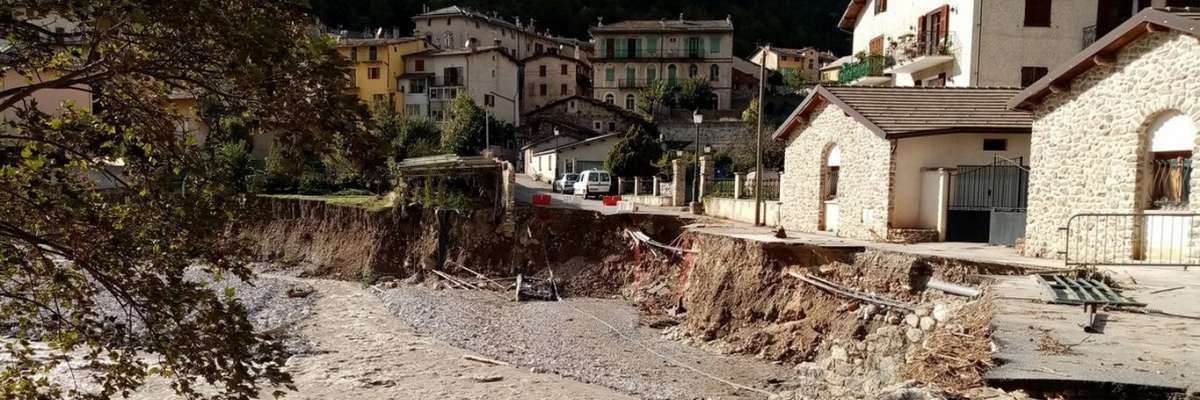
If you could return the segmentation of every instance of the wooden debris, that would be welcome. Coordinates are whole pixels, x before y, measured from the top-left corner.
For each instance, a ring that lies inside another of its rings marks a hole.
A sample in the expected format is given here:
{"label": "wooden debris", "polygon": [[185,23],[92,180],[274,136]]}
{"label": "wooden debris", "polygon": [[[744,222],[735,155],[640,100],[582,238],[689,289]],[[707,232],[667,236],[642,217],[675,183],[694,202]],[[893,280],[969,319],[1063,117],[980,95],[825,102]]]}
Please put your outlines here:
{"label": "wooden debris", "polygon": [[463,359],[494,365],[505,366],[511,365],[509,363],[501,361],[483,357],[471,355],[464,355]]}

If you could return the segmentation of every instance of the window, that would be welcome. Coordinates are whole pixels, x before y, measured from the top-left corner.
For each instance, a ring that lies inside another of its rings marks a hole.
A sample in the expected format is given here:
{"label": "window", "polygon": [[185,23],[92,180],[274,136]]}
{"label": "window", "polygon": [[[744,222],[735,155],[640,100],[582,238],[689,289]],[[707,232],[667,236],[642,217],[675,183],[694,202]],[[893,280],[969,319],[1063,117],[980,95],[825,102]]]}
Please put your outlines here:
{"label": "window", "polygon": [[478,21],[475,21],[474,24],[475,24],[475,28],[478,29],[480,28],[480,25]]}
{"label": "window", "polygon": [[568,85],[566,84],[561,84],[560,87],[560,95],[568,95]]}
{"label": "window", "polygon": [[607,82],[611,82],[615,80],[615,69],[611,66],[607,66],[605,70],[605,77]]}
{"label": "window", "polygon": [[425,65],[424,60],[418,59],[414,61],[414,67],[415,71],[420,72],[426,71],[425,70]]}
{"label": "window", "polygon": [[427,20],[427,26],[432,26],[433,19],[432,18]]}
{"label": "window", "polygon": [[615,98],[614,94],[610,93],[609,93],[605,95],[604,99],[605,103],[610,104],[615,104]]}
{"label": "window", "polygon": [[721,36],[716,36],[711,38],[710,39],[710,53],[719,53],[721,50]]}
{"label": "window", "polygon": [[646,78],[648,83],[653,83],[657,78],[657,72],[655,67],[653,66],[648,66],[646,72]]}
{"label": "window", "polygon": [[631,94],[627,94],[625,98],[625,109],[629,111],[633,111],[636,105],[635,95]]}
{"label": "window", "polygon": [[689,66],[688,74],[689,78],[695,78],[698,74],[698,66],[694,64],[693,64]]}
{"label": "window", "polygon": [[484,99],[484,105],[490,107],[494,107],[495,105],[495,98],[493,95],[489,94],[485,94]]}
{"label": "window", "polygon": [[368,79],[374,80],[380,78],[380,69],[377,67],[372,67],[368,69]]}
{"label": "window", "polygon": [[426,80],[422,79],[413,79],[410,84],[409,93],[418,94],[425,93],[426,89]]}
{"label": "window", "polygon": [[616,131],[616,127],[615,122],[609,122],[608,125],[608,131]]}
{"label": "window", "polygon": [[573,100],[572,100],[568,102],[568,111],[575,111],[576,107],[576,102]]}
{"label": "window", "polygon": [[1044,67],[1021,67],[1021,87],[1028,87],[1043,77],[1048,74],[1048,68]]}
{"label": "window", "polygon": [[547,76],[547,69],[546,65],[539,65],[539,75],[540,77],[544,77]]}
{"label": "window", "polygon": [[632,86],[636,81],[636,68],[632,65],[627,65],[625,73],[625,77],[626,83],[630,87],[634,87]]}
{"label": "window", "polygon": [[602,122],[600,121],[593,121],[593,129],[598,132],[599,131],[602,129]]}
{"label": "window", "polygon": [[709,77],[710,81],[715,81],[713,82],[719,81],[720,77],[720,70],[718,65],[713,63],[710,67],[710,72]]}
{"label": "window", "polygon": [[357,48],[355,47],[351,47],[349,53],[349,58],[351,62],[357,62]]}
{"label": "window", "polygon": [[373,101],[376,106],[383,104],[386,100],[386,96],[383,94],[377,94],[373,95]]}
{"label": "window", "polygon": [[446,23],[447,26],[450,26],[452,23],[453,18],[447,18]]}
{"label": "window", "polygon": [[543,83],[539,85],[539,89],[538,90],[539,96],[546,96],[547,94],[547,85]]}
{"label": "window", "polygon": [[417,116],[421,115],[421,105],[417,104],[412,105],[406,105],[404,110],[406,115],[413,116]]}
{"label": "window", "polygon": [[1007,139],[983,139],[983,151],[1007,151]]}
{"label": "window", "polygon": [[569,68],[567,64],[562,64],[560,67],[561,72],[559,73],[562,75],[568,75],[569,73]]}
{"label": "window", "polygon": [[1051,22],[1052,0],[1025,0],[1024,26],[1028,27],[1051,27]]}
{"label": "window", "polygon": [[535,54],[540,54],[544,52],[544,45],[539,43],[538,43],[536,44],[535,45]]}
{"label": "window", "polygon": [[674,65],[669,65],[667,68],[667,77],[669,85],[675,85],[677,81],[677,67]]}
{"label": "window", "polygon": [[877,37],[870,40],[869,45],[869,55],[883,55],[884,39],[882,35]]}
{"label": "window", "polygon": [[368,48],[368,57],[369,61],[377,61],[378,59],[378,51],[377,47],[373,46],[372,46]]}
{"label": "window", "polygon": [[688,57],[698,58],[702,55],[703,49],[703,39],[699,37],[689,37],[687,44],[687,53]]}
{"label": "window", "polygon": [[879,14],[887,11],[887,0],[876,0],[875,3],[874,12],[875,14]]}

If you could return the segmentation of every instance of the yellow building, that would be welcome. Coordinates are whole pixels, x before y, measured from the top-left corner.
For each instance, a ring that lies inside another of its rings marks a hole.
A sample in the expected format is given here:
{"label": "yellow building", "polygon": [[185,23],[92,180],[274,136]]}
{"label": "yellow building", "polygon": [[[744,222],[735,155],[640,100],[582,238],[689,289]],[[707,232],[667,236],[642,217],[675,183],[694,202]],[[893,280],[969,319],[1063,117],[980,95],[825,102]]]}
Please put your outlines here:
{"label": "yellow building", "polygon": [[402,38],[342,39],[338,42],[338,51],[352,63],[353,67],[349,72],[351,85],[347,90],[353,93],[365,104],[373,110],[383,106],[398,112],[403,112],[404,106],[403,86],[397,86],[397,78],[405,73],[405,56],[424,51],[431,47],[423,38],[406,37]]}

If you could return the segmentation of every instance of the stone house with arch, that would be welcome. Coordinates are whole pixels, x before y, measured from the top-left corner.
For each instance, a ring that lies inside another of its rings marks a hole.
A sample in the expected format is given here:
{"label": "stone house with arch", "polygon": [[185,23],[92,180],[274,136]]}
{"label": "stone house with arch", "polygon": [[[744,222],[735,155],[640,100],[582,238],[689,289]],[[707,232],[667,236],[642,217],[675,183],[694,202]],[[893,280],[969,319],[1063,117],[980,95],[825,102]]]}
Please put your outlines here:
{"label": "stone house with arch", "polygon": [[[1019,89],[1012,88],[946,88],[826,86],[817,85],[774,134],[774,139],[786,143],[784,173],[780,181],[781,224],[785,229],[804,232],[825,232],[841,237],[878,241],[990,241],[990,237],[974,238],[961,235],[987,231],[997,218],[994,208],[1010,213],[1021,206],[1021,179],[1010,179],[1004,191],[994,191],[974,176],[998,171],[1016,177],[1024,176],[1030,143],[1030,113],[1008,109],[1007,102]],[[1005,204],[990,204],[991,199]],[[993,192],[1007,195],[992,197]]]}
{"label": "stone house with arch", "polygon": [[[1189,214],[1200,212],[1200,204],[1189,202],[1190,189],[1200,184],[1200,174],[1190,173],[1197,154],[1197,138],[1200,110],[1200,8],[1165,8],[1143,10],[1012,99],[1008,106],[1033,113],[1028,220],[1023,250],[1026,255],[1070,259],[1086,249],[1097,263],[1153,263],[1169,257],[1171,263],[1198,261],[1200,228]],[[1105,220],[1090,213],[1118,214]]]}

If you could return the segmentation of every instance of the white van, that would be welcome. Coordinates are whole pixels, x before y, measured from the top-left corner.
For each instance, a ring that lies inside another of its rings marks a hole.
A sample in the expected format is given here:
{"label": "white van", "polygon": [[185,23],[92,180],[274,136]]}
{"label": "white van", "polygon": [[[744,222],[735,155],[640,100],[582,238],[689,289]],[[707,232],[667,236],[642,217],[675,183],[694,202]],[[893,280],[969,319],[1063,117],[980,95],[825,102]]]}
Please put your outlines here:
{"label": "white van", "polygon": [[612,180],[611,176],[608,171],[598,170],[587,170],[580,173],[578,180],[574,185],[574,195],[581,196],[588,198],[594,195],[599,196],[609,194],[611,190]]}

